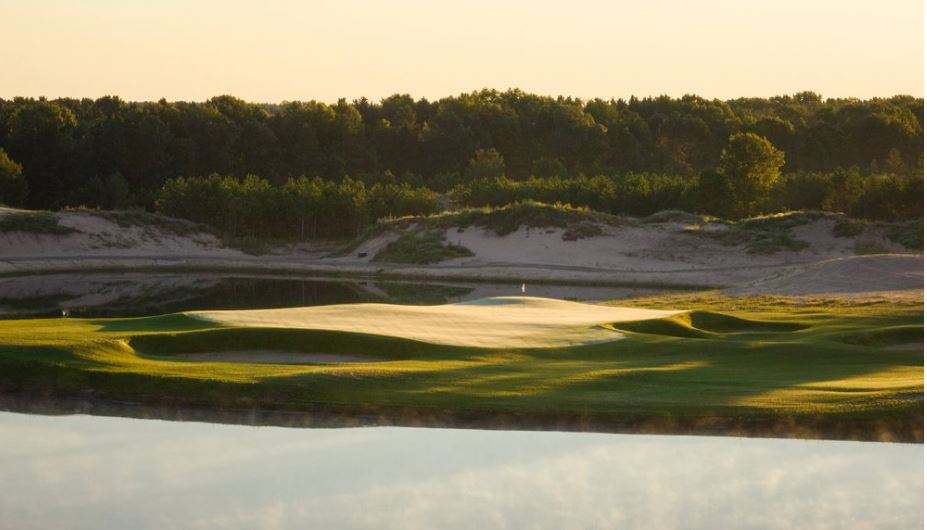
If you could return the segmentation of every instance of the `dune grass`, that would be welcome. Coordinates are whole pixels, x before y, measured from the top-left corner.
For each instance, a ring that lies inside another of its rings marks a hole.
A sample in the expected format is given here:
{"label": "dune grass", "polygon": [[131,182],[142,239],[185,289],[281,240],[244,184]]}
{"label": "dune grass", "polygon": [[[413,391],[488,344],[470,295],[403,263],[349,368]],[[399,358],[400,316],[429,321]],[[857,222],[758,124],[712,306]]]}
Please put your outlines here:
{"label": "dune grass", "polygon": [[42,211],[13,211],[0,216],[0,233],[19,232],[34,234],[55,235],[66,235],[77,232],[75,229],[61,225],[59,217],[56,213]]}
{"label": "dune grass", "polygon": [[[633,418],[809,418],[830,423],[894,421],[922,440],[923,349],[895,347],[923,339],[923,310],[921,304],[797,304],[768,297],[747,300],[679,296],[662,307],[680,307],[687,301],[691,312],[632,322],[602,323],[626,334],[623,340],[554,348],[488,348],[442,345],[402,338],[350,332],[225,326],[182,315],[129,319],[57,319],[0,321],[0,392],[33,395],[91,395],[112,400],[301,411],[335,407],[382,411],[396,408],[471,414],[527,414],[539,417],[577,417],[621,421]],[[184,360],[178,353],[269,348],[293,352],[362,354],[379,362],[340,364],[273,364]],[[627,302],[657,308],[657,298]]]}
{"label": "dune grass", "polygon": [[472,252],[464,247],[447,243],[443,232],[438,230],[403,233],[398,239],[390,243],[373,257],[372,261],[381,262],[426,264],[435,263],[454,258],[473,256]]}

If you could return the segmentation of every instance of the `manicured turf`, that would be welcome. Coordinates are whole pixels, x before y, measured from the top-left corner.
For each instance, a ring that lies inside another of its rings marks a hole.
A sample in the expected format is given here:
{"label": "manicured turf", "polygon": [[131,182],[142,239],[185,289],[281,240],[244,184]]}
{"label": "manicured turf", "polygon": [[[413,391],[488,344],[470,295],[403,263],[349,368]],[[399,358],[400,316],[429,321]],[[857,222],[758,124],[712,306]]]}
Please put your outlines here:
{"label": "manicured turf", "polygon": [[[923,397],[923,306],[918,304],[797,304],[781,299],[681,298],[616,302],[640,307],[692,309],[689,313],[642,321],[602,323],[626,334],[623,340],[562,348],[500,349],[439,345],[393,337],[325,330],[227,327],[180,315],[133,319],[80,320],[62,319],[0,321],[0,393],[78,395],[153,403],[168,402],[226,407],[256,407],[279,410],[317,410],[326,406],[384,410],[395,408],[474,414],[507,413],[557,417],[585,416],[615,420],[626,418],[812,418],[829,422],[876,420],[910,423],[912,431],[922,432]],[[176,354],[225,350],[275,350],[293,352],[357,354],[381,360],[369,363],[293,365],[195,361],[183,359]]]}

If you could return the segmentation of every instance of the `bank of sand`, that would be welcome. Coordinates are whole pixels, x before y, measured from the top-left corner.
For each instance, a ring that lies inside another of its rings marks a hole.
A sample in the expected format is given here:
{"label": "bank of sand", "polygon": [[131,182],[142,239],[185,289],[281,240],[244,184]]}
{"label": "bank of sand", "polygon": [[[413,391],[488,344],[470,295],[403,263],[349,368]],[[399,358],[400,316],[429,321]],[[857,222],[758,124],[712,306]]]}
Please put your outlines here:
{"label": "bank of sand", "polygon": [[[65,234],[26,233],[17,231],[0,233],[0,276],[60,271],[122,271],[143,269],[370,276],[457,280],[680,286],[729,289],[730,294],[855,295],[885,291],[923,293],[923,256],[885,238],[884,233],[871,228],[852,238],[834,236],[834,220],[825,218],[791,228],[791,236],[808,244],[803,250],[756,254],[743,245],[729,245],[705,234],[727,228],[711,222],[696,229],[683,223],[673,222],[602,227],[602,235],[571,241],[563,240],[563,228],[522,228],[504,237],[478,227],[446,230],[446,241],[468,248],[474,256],[449,260],[429,266],[372,262],[374,255],[399,236],[391,231],[363,243],[346,256],[331,257],[332,242],[278,247],[269,255],[253,256],[224,246],[215,236],[195,229],[181,234],[160,226],[120,226],[116,221],[85,211],[58,212],[59,224],[71,230]],[[878,255],[856,256],[860,243],[882,250]],[[16,211],[0,208],[0,217]]]}

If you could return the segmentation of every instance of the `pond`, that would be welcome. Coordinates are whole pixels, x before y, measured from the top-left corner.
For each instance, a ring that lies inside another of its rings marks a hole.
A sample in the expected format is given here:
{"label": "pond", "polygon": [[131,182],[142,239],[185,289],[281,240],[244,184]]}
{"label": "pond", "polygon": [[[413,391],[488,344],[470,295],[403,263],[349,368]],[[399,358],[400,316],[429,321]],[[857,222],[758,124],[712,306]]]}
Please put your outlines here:
{"label": "pond", "polygon": [[708,437],[396,428],[294,429],[86,416],[44,416],[2,412],[0,416],[0,522],[1,528],[403,528],[639,528],[644,529],[855,528],[906,529],[923,527],[923,445]]}
{"label": "pond", "polygon": [[[222,309],[252,309],[368,302],[386,302],[408,304],[442,304],[495,296],[522,295],[521,284],[493,283],[384,281],[356,279],[300,278],[281,276],[251,276],[193,273],[187,274],[147,272],[143,273],[42,274],[0,278],[0,318],[45,317],[59,316],[65,308],[75,317],[115,317],[144,316],[191,310]],[[667,292],[666,288],[606,287],[536,284],[528,283],[524,295],[585,301],[619,299]]]}

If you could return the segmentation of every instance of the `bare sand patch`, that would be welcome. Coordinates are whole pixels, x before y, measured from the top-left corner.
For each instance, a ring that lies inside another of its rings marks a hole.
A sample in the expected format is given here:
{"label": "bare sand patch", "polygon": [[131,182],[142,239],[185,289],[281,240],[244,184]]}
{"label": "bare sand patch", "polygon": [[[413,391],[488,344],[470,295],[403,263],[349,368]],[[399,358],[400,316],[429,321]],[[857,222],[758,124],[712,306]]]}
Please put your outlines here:
{"label": "bare sand patch", "polygon": [[[15,231],[0,233],[0,256],[7,257],[28,256],[32,257],[83,256],[101,255],[126,257],[156,255],[187,256],[206,255],[229,258],[245,256],[242,252],[225,247],[215,235],[199,231],[192,231],[186,234],[173,233],[156,225],[138,225],[122,226],[111,220],[88,210],[67,210],[53,213],[60,226],[72,231],[64,234],[52,234]],[[0,207],[0,217],[13,214],[35,212]]]}
{"label": "bare sand patch", "polygon": [[858,256],[832,259],[790,268],[773,276],[760,280],[741,288],[731,290],[730,294],[766,294],[797,295],[877,292],[881,291],[922,290],[924,286],[924,266],[923,255],[895,254]]}
{"label": "bare sand patch", "polygon": [[413,306],[386,304],[353,304],[262,310],[188,312],[189,316],[229,326],[331,330],[397,337],[437,344],[492,348],[553,348],[617,340],[625,337],[620,332],[606,328],[601,324],[658,318],[677,314],[681,311],[615,307],[532,297],[496,297],[452,304],[432,306]]}
{"label": "bare sand patch", "polygon": [[278,364],[324,364],[382,362],[384,359],[379,359],[354,355],[321,353],[292,352],[272,350],[242,350],[240,351],[227,351],[184,353],[177,354],[173,356],[187,360],[234,362]]}

